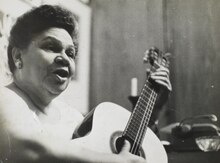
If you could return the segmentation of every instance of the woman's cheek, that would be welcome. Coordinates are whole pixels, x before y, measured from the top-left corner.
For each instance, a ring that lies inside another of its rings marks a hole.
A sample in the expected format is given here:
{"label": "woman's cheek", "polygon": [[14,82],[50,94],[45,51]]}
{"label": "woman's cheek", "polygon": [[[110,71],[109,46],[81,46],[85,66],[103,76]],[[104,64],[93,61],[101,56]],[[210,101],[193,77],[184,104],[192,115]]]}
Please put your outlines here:
{"label": "woman's cheek", "polygon": [[70,73],[72,77],[75,75],[76,66],[74,60],[70,65]]}

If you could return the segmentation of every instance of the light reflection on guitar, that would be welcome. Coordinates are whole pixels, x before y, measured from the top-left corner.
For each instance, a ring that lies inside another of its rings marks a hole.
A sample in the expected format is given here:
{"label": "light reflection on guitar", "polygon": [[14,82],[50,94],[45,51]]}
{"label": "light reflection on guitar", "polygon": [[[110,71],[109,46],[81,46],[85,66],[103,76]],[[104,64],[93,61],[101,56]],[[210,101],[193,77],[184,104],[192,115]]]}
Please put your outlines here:
{"label": "light reflection on guitar", "polygon": [[[147,79],[134,110],[131,113],[119,105],[108,102],[102,103],[100,104],[88,114],[83,122],[75,132],[73,138],[78,138],[75,142],[86,148],[100,152],[111,153],[119,153],[125,139],[129,141],[131,145],[130,152],[145,158],[148,163],[167,163],[167,155],[165,150],[163,146],[157,136],[147,127],[149,122],[150,118],[157,96],[158,88],[156,84],[149,79]],[[160,53],[154,49],[150,49],[147,54],[147,58],[151,65],[153,69],[157,69],[160,65],[167,66],[167,59]]]}

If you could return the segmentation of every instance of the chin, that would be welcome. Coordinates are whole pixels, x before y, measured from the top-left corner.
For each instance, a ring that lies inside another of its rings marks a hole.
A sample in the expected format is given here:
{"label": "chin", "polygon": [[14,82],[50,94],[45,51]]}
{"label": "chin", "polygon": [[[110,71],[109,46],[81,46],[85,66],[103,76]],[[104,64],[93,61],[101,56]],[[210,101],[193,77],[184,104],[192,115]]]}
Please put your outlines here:
{"label": "chin", "polygon": [[44,88],[46,88],[49,93],[54,96],[58,96],[59,95],[64,91],[66,90],[69,84],[70,79],[69,81],[69,79],[66,80],[61,82],[59,79],[58,81],[56,77],[55,79],[53,75],[51,78],[51,75],[48,79],[47,77],[45,81],[44,79]]}
{"label": "chin", "polygon": [[56,96],[60,95],[63,91],[65,91],[68,85],[69,84],[61,84],[63,85],[59,85],[53,86],[48,88],[48,91],[52,94]]}

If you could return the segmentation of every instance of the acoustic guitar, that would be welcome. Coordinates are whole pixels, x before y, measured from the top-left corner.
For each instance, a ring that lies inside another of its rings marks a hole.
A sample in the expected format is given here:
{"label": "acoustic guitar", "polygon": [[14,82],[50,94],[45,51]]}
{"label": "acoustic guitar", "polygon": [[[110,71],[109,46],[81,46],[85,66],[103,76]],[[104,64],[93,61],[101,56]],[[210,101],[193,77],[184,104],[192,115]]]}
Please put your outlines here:
{"label": "acoustic guitar", "polygon": [[[161,142],[148,126],[149,121],[152,113],[157,96],[158,88],[157,84],[155,83],[149,78],[144,85],[139,98],[132,112],[130,112],[122,107],[116,104],[109,102],[105,102],[100,104],[87,115],[82,123],[76,130],[74,133],[73,138],[77,138],[76,143],[87,148],[100,152],[111,153],[119,153],[125,139],[129,141],[131,145],[130,152],[133,154],[138,155],[146,159],[148,163],[167,163],[167,155],[165,150]],[[160,65],[167,66],[167,58],[165,58],[156,48],[152,48],[146,53],[144,61],[148,60],[152,66],[152,71],[159,67]]]}

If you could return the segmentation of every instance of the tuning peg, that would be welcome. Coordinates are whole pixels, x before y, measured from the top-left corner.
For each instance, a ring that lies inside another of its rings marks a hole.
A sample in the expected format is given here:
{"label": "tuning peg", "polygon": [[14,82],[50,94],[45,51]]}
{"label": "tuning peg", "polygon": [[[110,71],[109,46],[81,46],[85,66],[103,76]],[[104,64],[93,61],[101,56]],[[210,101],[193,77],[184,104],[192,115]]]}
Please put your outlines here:
{"label": "tuning peg", "polygon": [[168,67],[170,63],[169,60],[170,55],[171,57],[171,53],[165,53],[163,57],[163,59],[162,64],[166,67]]}
{"label": "tuning peg", "polygon": [[148,63],[149,61],[149,55],[150,51],[148,50],[146,50],[144,54],[145,54],[143,58],[144,63]]}
{"label": "tuning peg", "polygon": [[146,71],[146,75],[148,78],[151,72],[150,68],[147,68]]}
{"label": "tuning peg", "polygon": [[158,48],[154,46],[149,49],[158,53],[160,52],[159,48]]}
{"label": "tuning peg", "polygon": [[168,59],[171,55],[171,53],[165,53],[163,57],[165,59],[168,61]]}
{"label": "tuning peg", "polygon": [[165,53],[164,56],[165,57],[170,57],[172,54],[168,52],[169,53]]}

